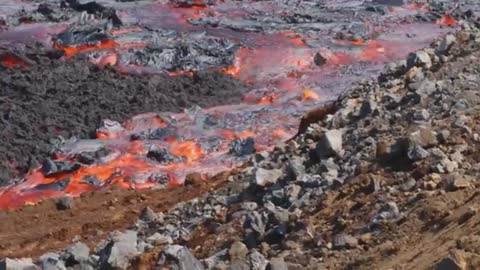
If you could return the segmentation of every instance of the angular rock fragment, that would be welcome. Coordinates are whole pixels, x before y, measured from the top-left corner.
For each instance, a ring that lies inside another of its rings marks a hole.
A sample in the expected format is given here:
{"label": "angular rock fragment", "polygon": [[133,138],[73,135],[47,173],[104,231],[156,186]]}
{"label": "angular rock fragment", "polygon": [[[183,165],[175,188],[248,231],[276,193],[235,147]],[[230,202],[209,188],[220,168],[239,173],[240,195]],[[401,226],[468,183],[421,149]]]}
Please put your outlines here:
{"label": "angular rock fragment", "polygon": [[255,172],[255,184],[259,186],[264,186],[276,183],[283,175],[283,171],[279,169],[272,169],[270,170],[261,168],[257,168]]}
{"label": "angular rock fragment", "polygon": [[251,137],[247,137],[249,138],[243,139],[237,138],[230,143],[230,148],[229,152],[234,155],[237,156],[243,156],[250,155],[254,153],[255,153],[255,142],[253,138]]}
{"label": "angular rock fragment", "polygon": [[410,68],[415,66],[429,68],[432,66],[432,61],[429,55],[426,51],[421,50],[413,53],[410,53],[407,58],[407,68],[410,69]]}
{"label": "angular rock fragment", "polygon": [[179,157],[172,154],[166,149],[164,148],[153,147],[148,151],[147,156],[148,158],[156,161],[162,164],[174,163],[178,163],[186,161],[185,157]]}
{"label": "angular rock fragment", "polygon": [[74,205],[74,203],[73,198],[69,197],[64,197],[56,201],[56,206],[58,210],[63,210],[72,209]]}
{"label": "angular rock fragment", "polygon": [[110,240],[106,246],[101,250],[99,254],[100,258],[100,265],[101,269],[127,269],[130,263],[131,259],[138,255],[137,242],[137,232],[128,230],[127,232],[121,233],[117,232],[113,234]]}
{"label": "angular rock fragment", "polygon": [[36,266],[33,262],[31,258],[13,259],[7,258],[3,258],[5,259],[0,260],[0,269],[5,270],[41,270],[40,267]]}
{"label": "angular rock fragment", "polygon": [[86,262],[89,258],[90,249],[87,245],[81,242],[78,242],[66,248],[64,256],[67,265],[74,265],[82,262]]}
{"label": "angular rock fragment", "polygon": [[66,267],[64,263],[60,258],[58,254],[54,253],[49,253],[42,255],[39,259],[39,263],[41,267],[42,270],[66,270]]}
{"label": "angular rock fragment", "polygon": [[42,167],[42,173],[46,176],[52,176],[64,173],[74,172],[80,168],[80,164],[76,163],[71,163],[67,161],[55,161],[48,159],[46,159],[43,164]]}
{"label": "angular rock fragment", "polygon": [[191,253],[188,248],[178,245],[171,245],[166,248],[165,253],[168,256],[172,258],[176,261],[176,269],[183,270],[201,270],[205,269],[202,263],[195,258]]}
{"label": "angular rock fragment", "polygon": [[343,134],[341,130],[328,130],[322,137],[317,144],[316,149],[316,154],[319,159],[327,158],[333,156],[338,156],[342,154],[342,134]]}

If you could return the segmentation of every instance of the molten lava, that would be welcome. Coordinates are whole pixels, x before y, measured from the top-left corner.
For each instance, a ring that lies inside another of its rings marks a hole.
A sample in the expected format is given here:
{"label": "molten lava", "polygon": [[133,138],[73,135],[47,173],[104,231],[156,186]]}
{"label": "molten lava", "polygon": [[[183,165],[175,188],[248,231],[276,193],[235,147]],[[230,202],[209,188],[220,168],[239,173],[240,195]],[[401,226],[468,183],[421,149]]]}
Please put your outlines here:
{"label": "molten lava", "polygon": [[446,14],[439,19],[435,22],[439,25],[450,26],[454,26],[458,25],[458,21],[451,16],[452,15]]}
{"label": "molten lava", "polygon": [[320,100],[320,98],[318,94],[312,90],[310,89],[305,89],[302,94],[302,100],[307,101],[316,101]]}
{"label": "molten lava", "polygon": [[117,47],[117,43],[112,40],[107,39],[100,42],[99,44],[93,45],[87,44],[89,45],[82,45],[75,47],[65,47],[61,45],[57,44],[53,44],[53,48],[57,49],[65,51],[64,52],[67,57],[71,57],[80,53],[84,52],[100,50],[107,49],[112,49],[116,47]]}
{"label": "molten lava", "polygon": [[0,64],[5,67],[8,68],[20,67],[24,68],[29,66],[29,64],[19,57],[13,54],[9,53],[6,53],[0,56]]}

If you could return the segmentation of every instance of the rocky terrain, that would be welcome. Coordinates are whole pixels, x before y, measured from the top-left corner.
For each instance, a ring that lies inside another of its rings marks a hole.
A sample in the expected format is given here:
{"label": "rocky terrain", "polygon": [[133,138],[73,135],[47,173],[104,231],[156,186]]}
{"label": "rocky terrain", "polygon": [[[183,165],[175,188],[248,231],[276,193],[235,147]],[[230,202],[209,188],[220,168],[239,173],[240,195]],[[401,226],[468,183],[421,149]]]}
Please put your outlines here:
{"label": "rocky terrain", "polygon": [[[480,32],[474,19],[463,23],[460,30],[437,41],[430,47],[410,54],[406,60],[387,65],[377,81],[364,81],[333,103],[334,113],[320,110],[307,116],[304,122],[312,123],[301,135],[269,152],[255,153],[245,169],[228,177],[227,183],[196,198],[159,212],[147,206],[127,230],[117,231],[94,246],[78,241],[62,251],[27,259],[5,259],[1,265],[7,269],[138,269],[439,269],[476,269],[480,265],[479,212],[480,201],[477,178],[480,173],[480,161],[477,154],[480,148],[480,132],[478,128],[480,101]],[[193,176],[186,180],[185,186],[202,187],[203,181]]]}

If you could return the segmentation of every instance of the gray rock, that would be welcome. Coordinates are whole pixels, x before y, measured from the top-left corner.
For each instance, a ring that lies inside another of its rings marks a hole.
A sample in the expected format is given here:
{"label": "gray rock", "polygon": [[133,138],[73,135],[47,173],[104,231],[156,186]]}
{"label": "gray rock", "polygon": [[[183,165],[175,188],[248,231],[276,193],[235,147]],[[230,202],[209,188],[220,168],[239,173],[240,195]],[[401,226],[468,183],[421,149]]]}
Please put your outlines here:
{"label": "gray rock", "polygon": [[299,158],[294,158],[288,161],[287,169],[289,174],[290,175],[288,176],[292,178],[292,180],[298,180],[303,178],[305,174],[305,167],[303,164],[303,160]]}
{"label": "gray rock", "polygon": [[409,54],[407,58],[407,67],[408,69],[415,66],[429,68],[432,66],[432,61],[429,55],[426,51],[422,50],[415,52]]}
{"label": "gray rock", "polygon": [[63,261],[61,260],[59,255],[55,253],[49,253],[42,255],[39,259],[39,263],[41,267],[42,270],[66,270],[66,267]]}
{"label": "gray rock", "polygon": [[69,197],[64,197],[56,201],[56,206],[58,210],[63,210],[72,209],[74,204],[73,198]]}
{"label": "gray rock", "polygon": [[90,251],[89,247],[85,244],[81,242],[78,242],[68,247],[65,252],[65,256],[67,261],[72,261],[76,263],[79,263],[88,260]]}
{"label": "gray rock", "polygon": [[173,239],[170,236],[161,234],[157,232],[147,238],[146,241],[148,243],[155,245],[171,244],[173,243]]}
{"label": "gray rock", "polygon": [[430,114],[429,113],[426,109],[422,109],[422,110],[415,112],[413,116],[415,120],[420,121],[426,121],[430,118]]}
{"label": "gray rock", "polygon": [[251,229],[259,236],[263,236],[265,233],[266,227],[266,223],[268,220],[268,216],[264,213],[261,214],[256,211],[247,214],[247,217],[245,223],[246,223],[246,227]]}
{"label": "gray rock", "polygon": [[439,263],[435,268],[437,270],[466,270],[467,268],[467,264],[464,253],[463,251],[458,250],[456,251],[450,252],[450,254]]}
{"label": "gray rock", "polygon": [[416,93],[424,98],[429,96],[433,94],[436,90],[436,86],[435,83],[427,79],[417,83],[416,83],[414,87],[412,84],[409,85],[410,89],[414,90]]}
{"label": "gray rock", "polygon": [[254,202],[243,202],[241,205],[241,207],[243,210],[252,211],[257,209],[258,208],[258,204]]}
{"label": "gray rock", "polygon": [[279,169],[274,169],[270,170],[261,168],[257,168],[255,174],[255,181],[256,185],[260,186],[264,186],[276,183],[283,175],[283,171]]}
{"label": "gray rock", "polygon": [[129,261],[138,255],[137,242],[137,232],[135,231],[128,230],[123,233],[117,232],[112,234],[110,242],[100,251],[100,259],[101,267],[119,269],[126,269],[129,265]]}
{"label": "gray rock", "polygon": [[142,211],[139,218],[143,221],[146,222],[151,222],[156,221],[158,217],[153,210],[149,207],[145,207]]}
{"label": "gray rock", "polygon": [[358,245],[358,239],[350,235],[349,235],[341,233],[336,235],[335,234],[333,241],[333,248],[336,249],[343,249],[347,248],[349,249],[356,248]]}
{"label": "gray rock", "polygon": [[372,221],[373,224],[377,224],[386,221],[394,221],[400,218],[400,212],[396,203],[394,202],[390,202],[386,204],[385,204],[375,216]]}
{"label": "gray rock", "polygon": [[13,259],[5,258],[1,260],[0,261],[0,269],[3,270],[40,270],[40,268],[34,264],[31,258]]}
{"label": "gray rock", "polygon": [[284,258],[272,258],[269,263],[267,269],[272,270],[288,270],[288,267],[286,263],[283,259]]}
{"label": "gray rock", "polygon": [[259,252],[255,249],[252,249],[248,257],[251,269],[252,270],[265,270],[268,264],[268,260]]}
{"label": "gray rock", "polygon": [[166,248],[165,253],[168,256],[176,260],[177,265],[176,266],[178,270],[201,270],[205,269],[201,262],[196,259],[191,253],[188,248],[178,245],[171,245]]}
{"label": "gray rock", "polygon": [[446,35],[441,41],[439,45],[435,50],[436,54],[441,55],[447,54],[450,49],[454,44],[456,42],[456,38],[454,35],[450,34],[448,35]]}
{"label": "gray rock", "polygon": [[340,156],[342,153],[342,137],[343,131],[336,129],[334,130],[330,130],[326,131],[316,146],[316,154],[318,158],[322,159],[327,158],[333,156]]}
{"label": "gray rock", "polygon": [[228,249],[224,249],[207,258],[203,260],[202,261],[205,266],[206,269],[213,269],[218,263],[222,261],[226,261],[228,259],[227,257],[228,253]]}
{"label": "gray rock", "polygon": [[447,191],[454,191],[470,187],[472,184],[471,178],[469,176],[461,175],[457,173],[455,173],[446,176],[444,182],[445,180],[445,186]]}
{"label": "gray rock", "polygon": [[409,191],[413,189],[414,187],[415,189],[416,183],[415,179],[411,178],[408,179],[400,186],[401,187],[399,188],[403,191]]}
{"label": "gray rock", "polygon": [[430,128],[428,127],[421,127],[420,129],[410,134],[409,137],[410,142],[416,145],[423,147],[430,147],[434,146],[438,144],[438,140],[437,133]]}
{"label": "gray rock", "polygon": [[246,261],[234,261],[228,268],[228,270],[250,270],[250,268]]}
{"label": "gray rock", "polygon": [[234,241],[229,250],[230,261],[232,262],[237,261],[244,261],[248,252],[248,250],[245,244],[239,241]]}
{"label": "gray rock", "polygon": [[425,159],[429,157],[430,155],[430,153],[419,145],[413,145],[409,147],[408,152],[407,154],[409,159],[413,161],[417,161]]}

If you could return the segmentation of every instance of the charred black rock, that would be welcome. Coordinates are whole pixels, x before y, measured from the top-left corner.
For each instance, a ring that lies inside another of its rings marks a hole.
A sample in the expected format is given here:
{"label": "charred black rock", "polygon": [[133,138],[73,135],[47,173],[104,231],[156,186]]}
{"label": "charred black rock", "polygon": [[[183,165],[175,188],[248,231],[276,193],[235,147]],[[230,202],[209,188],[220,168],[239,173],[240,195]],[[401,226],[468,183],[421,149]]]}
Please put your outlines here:
{"label": "charred black rock", "polygon": [[74,203],[72,198],[70,197],[65,197],[58,200],[57,199],[56,206],[58,210],[63,210],[72,209]]}
{"label": "charred black rock", "polygon": [[177,137],[177,136],[170,127],[162,127],[164,128],[149,129],[149,130],[136,133],[132,134],[130,138],[132,140],[163,140],[168,137]]}
{"label": "charred black rock", "polygon": [[237,138],[230,143],[230,153],[235,155],[238,156],[244,156],[249,155],[255,153],[255,142],[253,138],[251,137],[247,137],[249,138],[243,139]]}
{"label": "charred black rock", "polygon": [[85,3],[81,3],[77,0],[66,0],[63,4],[64,7],[69,7],[77,11],[85,11],[92,14],[95,13],[103,12],[106,8],[102,5],[94,1],[89,2]]}
{"label": "charred black rock", "polygon": [[46,159],[43,164],[42,169],[42,173],[46,176],[51,176],[62,173],[66,173],[75,171],[79,169],[80,168],[80,164],[76,163],[70,163],[66,161],[54,161],[50,159]]}
{"label": "charred black rock", "polygon": [[172,155],[167,149],[154,147],[154,148],[150,150],[147,154],[147,157],[160,163],[174,163],[183,162],[185,161],[185,157],[180,157]]}
{"label": "charred black rock", "polygon": [[79,183],[84,184],[92,185],[93,186],[97,186],[97,187],[102,185],[102,183],[98,178],[97,176],[93,175],[88,175],[81,179]]}
{"label": "charred black rock", "polygon": [[33,190],[38,191],[52,190],[53,191],[62,191],[67,187],[71,180],[68,178],[62,180],[47,184],[40,184],[33,188]]}

